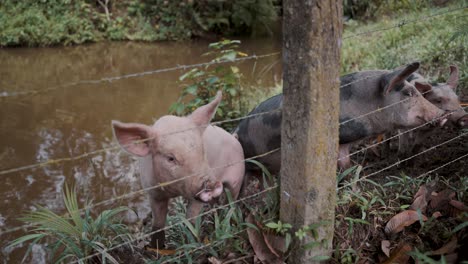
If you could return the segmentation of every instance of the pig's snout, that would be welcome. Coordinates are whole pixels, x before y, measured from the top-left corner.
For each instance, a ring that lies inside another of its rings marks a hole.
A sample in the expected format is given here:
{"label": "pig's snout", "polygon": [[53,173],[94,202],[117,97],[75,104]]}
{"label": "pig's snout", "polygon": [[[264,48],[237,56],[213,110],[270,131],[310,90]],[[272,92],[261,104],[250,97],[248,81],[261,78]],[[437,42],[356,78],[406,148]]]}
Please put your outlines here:
{"label": "pig's snout", "polygon": [[223,190],[223,186],[222,182],[216,181],[218,182],[204,182],[202,186],[200,191],[195,195],[195,199],[204,202],[209,202],[213,199],[218,197],[222,194]]}
{"label": "pig's snout", "polygon": [[437,109],[428,110],[424,116],[418,116],[419,119],[424,123],[428,123],[433,126],[443,126],[448,120],[447,116],[449,115],[445,112],[445,111],[435,107],[432,107]]}

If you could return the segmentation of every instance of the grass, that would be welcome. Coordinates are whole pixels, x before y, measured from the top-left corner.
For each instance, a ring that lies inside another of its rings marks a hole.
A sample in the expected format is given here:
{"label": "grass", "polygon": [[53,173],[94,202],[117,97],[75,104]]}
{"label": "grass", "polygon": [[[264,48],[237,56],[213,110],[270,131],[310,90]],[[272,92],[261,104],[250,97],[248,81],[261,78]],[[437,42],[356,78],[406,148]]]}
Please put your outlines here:
{"label": "grass", "polygon": [[[27,242],[31,242],[25,255],[25,259],[34,245],[42,242],[46,242],[50,250],[51,262],[56,263],[68,263],[72,261],[77,261],[77,263],[92,263],[97,260],[105,262],[118,263],[118,261],[106,250],[120,243],[131,240],[131,236],[127,226],[121,223],[121,219],[117,216],[130,209],[124,207],[120,207],[103,211],[95,218],[92,217],[89,204],[84,205],[86,209],[82,212],[79,207],[76,190],[66,187],[63,195],[67,213],[65,216],[58,215],[49,209],[39,205],[37,211],[32,211],[26,214],[21,220],[26,223],[31,224],[33,228],[28,235],[20,237],[9,244],[9,248]],[[84,261],[80,259],[99,252],[103,253]]]}
{"label": "grass", "polygon": [[[379,21],[372,23],[350,20],[345,23],[344,37],[342,49],[341,65],[341,73],[344,74],[361,70],[372,69],[391,69],[415,61],[421,61],[422,65],[420,72],[427,78],[434,81],[445,81],[449,73],[448,66],[455,63],[459,66],[461,83],[458,85],[466,91],[468,82],[466,78],[468,74],[468,63],[466,59],[466,45],[468,38],[467,32],[462,30],[464,23],[466,26],[466,1],[459,0],[444,8],[437,8],[431,7],[411,12],[404,10],[390,17],[384,16]],[[365,34],[353,37],[353,35],[374,30],[378,31],[369,35]],[[387,29],[399,25],[401,25],[391,29]],[[419,21],[413,23],[414,19]]]}

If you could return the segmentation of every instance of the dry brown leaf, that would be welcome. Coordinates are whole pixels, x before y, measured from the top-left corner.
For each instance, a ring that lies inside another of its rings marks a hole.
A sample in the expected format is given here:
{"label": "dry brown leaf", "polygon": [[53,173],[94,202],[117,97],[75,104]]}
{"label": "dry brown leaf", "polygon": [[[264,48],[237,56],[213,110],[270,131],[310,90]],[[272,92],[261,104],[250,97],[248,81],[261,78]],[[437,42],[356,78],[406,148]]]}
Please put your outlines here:
{"label": "dry brown leaf", "polygon": [[208,260],[209,263],[214,264],[222,264],[223,262],[215,257],[209,257]]}
{"label": "dry brown leaf", "polygon": [[389,240],[382,240],[381,244],[381,248],[384,254],[388,257],[390,257],[390,246],[391,244]]}
{"label": "dry brown leaf", "polygon": [[434,214],[433,212],[432,217],[436,219],[442,216],[442,214],[438,211],[434,212]]}
{"label": "dry brown leaf", "polygon": [[[271,251],[265,242],[264,236],[261,232],[256,230],[252,228],[248,228],[247,230],[249,241],[253,249],[256,256],[264,263],[283,264],[284,262],[273,253]],[[255,222],[252,214],[248,214],[250,215],[245,219],[249,223],[258,226]]]}
{"label": "dry brown leaf", "polygon": [[389,258],[384,262],[381,264],[392,264],[397,263],[399,264],[408,263],[410,256],[406,254],[411,251],[412,251],[412,246],[406,243],[405,243],[401,245],[394,250]]}
{"label": "dry brown leaf", "polygon": [[428,203],[426,199],[426,195],[421,195],[417,197],[416,197],[414,201],[408,209],[415,210],[415,211],[419,209],[422,213],[425,213],[426,211],[427,205]]}
{"label": "dry brown leaf", "polygon": [[271,234],[264,234],[264,236],[265,242],[272,252],[279,257],[282,257],[282,254],[286,252],[287,248],[286,249],[286,244],[285,237]]}
{"label": "dry brown leaf", "polygon": [[449,203],[455,196],[455,192],[449,189],[446,189],[438,193],[434,191],[431,195],[429,203],[429,207],[433,209],[435,211],[444,211],[449,210]]}
{"label": "dry brown leaf", "polygon": [[456,236],[453,236],[451,240],[446,244],[440,248],[436,250],[431,252],[429,255],[444,255],[449,254],[454,252],[458,246],[458,241]]}
{"label": "dry brown leaf", "polygon": [[426,185],[421,185],[417,193],[414,195],[414,199],[418,198],[418,197],[422,196],[426,197],[428,193],[428,189],[427,189]]}
{"label": "dry brown leaf", "polygon": [[145,249],[148,251],[155,252],[157,254],[164,256],[174,255],[176,252],[176,250],[163,249],[159,249],[147,247]]}
{"label": "dry brown leaf", "polygon": [[[405,227],[410,225],[414,223],[420,219],[420,216],[417,211],[411,210],[406,210],[402,212],[401,212],[390,219],[386,225],[385,229],[385,233],[390,234],[395,234],[402,231]],[[422,220],[425,221],[427,220],[427,217],[421,214]]]}
{"label": "dry brown leaf", "polygon": [[459,210],[464,212],[468,212],[468,206],[465,205],[461,202],[456,200],[452,200],[448,203],[454,207]]}

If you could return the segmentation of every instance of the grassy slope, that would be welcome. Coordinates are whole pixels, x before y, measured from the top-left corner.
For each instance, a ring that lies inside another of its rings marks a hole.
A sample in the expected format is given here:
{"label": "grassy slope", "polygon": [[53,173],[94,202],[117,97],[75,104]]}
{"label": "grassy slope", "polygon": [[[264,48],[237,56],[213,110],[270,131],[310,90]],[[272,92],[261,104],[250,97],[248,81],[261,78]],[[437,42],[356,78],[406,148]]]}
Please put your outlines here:
{"label": "grassy slope", "polygon": [[[361,22],[349,21],[345,24],[344,40],[343,41],[341,70],[343,74],[366,69],[391,69],[417,60],[422,62],[421,73],[426,77],[435,81],[445,80],[449,72],[448,67],[451,63],[459,66],[462,81],[459,87],[468,90],[466,78],[468,74],[467,63],[467,35],[460,36],[452,40],[453,35],[465,25],[468,13],[467,7],[462,10],[461,6],[466,6],[466,1],[454,1],[450,6],[443,8],[430,8],[408,13],[404,11],[391,17],[384,17],[373,23],[365,24]],[[357,33],[389,28],[400,24],[402,26],[365,35],[353,36]],[[415,20],[421,20],[415,23],[411,23]],[[432,16],[444,13],[443,15]]]}

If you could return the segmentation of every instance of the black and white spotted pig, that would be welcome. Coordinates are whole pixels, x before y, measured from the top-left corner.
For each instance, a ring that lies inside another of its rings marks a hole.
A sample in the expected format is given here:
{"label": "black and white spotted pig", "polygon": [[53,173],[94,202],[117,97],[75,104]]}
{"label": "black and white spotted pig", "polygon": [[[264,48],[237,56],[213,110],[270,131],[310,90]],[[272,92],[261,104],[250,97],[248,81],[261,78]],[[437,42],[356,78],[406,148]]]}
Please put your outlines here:
{"label": "black and white spotted pig", "polygon": [[[420,93],[432,88],[428,85],[418,84],[413,85],[405,80],[419,68],[420,63],[414,62],[405,67],[391,71],[387,70],[363,71],[349,74],[341,77],[340,102],[339,158],[338,165],[342,168],[350,167],[349,151],[352,144],[357,141],[401,128],[408,128],[417,126],[441,116],[444,112],[427,101]],[[242,120],[234,131],[243,147],[245,157],[247,158],[273,150],[281,146],[281,111],[274,112]],[[259,104],[249,115],[272,111],[282,108],[282,93]],[[258,159],[273,173],[279,173],[281,165],[281,152],[277,151],[269,155]]]}

